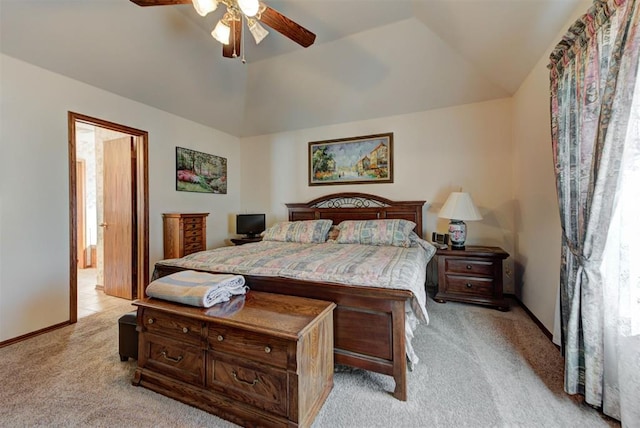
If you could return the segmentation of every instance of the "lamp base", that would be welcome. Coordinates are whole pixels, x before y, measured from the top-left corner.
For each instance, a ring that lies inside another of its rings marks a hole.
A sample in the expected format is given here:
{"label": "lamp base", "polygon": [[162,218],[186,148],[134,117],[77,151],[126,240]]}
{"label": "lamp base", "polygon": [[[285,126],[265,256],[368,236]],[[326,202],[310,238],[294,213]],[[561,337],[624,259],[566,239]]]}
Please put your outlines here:
{"label": "lamp base", "polygon": [[466,246],[464,246],[466,239],[466,225],[464,221],[451,219],[448,230],[449,232],[449,239],[452,249],[457,250],[464,250]]}

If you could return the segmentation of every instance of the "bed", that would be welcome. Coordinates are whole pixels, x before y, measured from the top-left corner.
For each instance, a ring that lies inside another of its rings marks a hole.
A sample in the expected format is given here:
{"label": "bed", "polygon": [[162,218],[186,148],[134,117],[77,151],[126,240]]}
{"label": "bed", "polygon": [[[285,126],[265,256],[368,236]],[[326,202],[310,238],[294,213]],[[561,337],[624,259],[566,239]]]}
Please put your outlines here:
{"label": "bed", "polygon": [[[213,272],[230,272],[244,275],[248,286],[253,290],[307,297],[331,301],[337,304],[334,314],[334,355],[335,363],[393,376],[395,382],[394,397],[403,401],[407,399],[407,364],[418,362],[410,343],[414,329],[420,320],[427,323],[425,282],[426,265],[436,250],[419,238],[422,230],[422,209],[425,201],[394,201],[365,193],[338,193],[318,198],[306,203],[287,204],[289,223],[283,227],[301,224],[330,224],[356,227],[368,220],[386,220],[375,224],[400,224],[404,227],[413,227],[410,245],[362,245],[345,241],[338,244],[336,234],[321,242],[274,242],[266,237],[262,242],[195,253],[180,259],[162,260],[155,264],[153,280],[186,269]],[[365,263],[361,260],[368,257],[372,260],[388,260],[395,270],[387,269],[382,262]],[[307,273],[300,274],[299,267],[313,265]],[[347,259],[354,262],[348,266]],[[276,257],[268,258],[269,253]]]}

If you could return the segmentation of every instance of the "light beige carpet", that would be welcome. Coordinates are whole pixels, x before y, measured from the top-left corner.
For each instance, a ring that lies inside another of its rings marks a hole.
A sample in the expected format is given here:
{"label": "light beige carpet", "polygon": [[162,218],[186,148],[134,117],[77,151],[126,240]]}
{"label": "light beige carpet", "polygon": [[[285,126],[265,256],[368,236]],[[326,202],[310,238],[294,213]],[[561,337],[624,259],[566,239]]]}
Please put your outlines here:
{"label": "light beige carpet", "polygon": [[[428,306],[432,324],[418,327],[413,345],[422,360],[408,376],[408,402],[395,400],[389,393],[393,388],[393,378],[359,370],[341,370],[335,374],[335,386],[314,423],[314,427],[564,427],[572,426],[591,427],[619,426],[617,422],[606,418],[574,397],[567,396],[562,389],[562,360],[558,351],[518,306],[505,313],[476,306],[452,303],[438,304],[430,300]],[[0,427],[226,427],[235,425],[202,411],[131,384],[135,361],[120,362],[117,347],[117,318],[131,308],[127,301],[117,307],[80,320],[77,324],[0,349]]]}

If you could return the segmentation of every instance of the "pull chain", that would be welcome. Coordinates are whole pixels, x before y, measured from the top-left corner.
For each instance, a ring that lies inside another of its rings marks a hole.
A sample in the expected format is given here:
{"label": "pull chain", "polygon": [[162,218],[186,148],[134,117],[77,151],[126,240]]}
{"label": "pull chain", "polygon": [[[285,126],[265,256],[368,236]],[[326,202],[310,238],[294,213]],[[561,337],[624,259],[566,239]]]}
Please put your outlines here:
{"label": "pull chain", "polygon": [[241,52],[242,56],[241,60],[243,64],[246,64],[245,53],[245,28],[244,15],[241,14]]}

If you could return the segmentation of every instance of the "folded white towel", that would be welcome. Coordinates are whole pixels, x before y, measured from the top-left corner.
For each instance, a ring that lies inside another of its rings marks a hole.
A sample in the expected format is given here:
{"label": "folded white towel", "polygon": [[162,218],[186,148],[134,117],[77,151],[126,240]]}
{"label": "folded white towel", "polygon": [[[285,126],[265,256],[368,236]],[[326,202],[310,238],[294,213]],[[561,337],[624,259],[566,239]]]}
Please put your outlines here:
{"label": "folded white towel", "polygon": [[189,305],[208,308],[218,303],[225,302],[229,300],[232,295],[244,295],[248,289],[243,276],[230,274],[214,274],[187,270],[171,274],[153,281],[147,287],[146,294],[151,297]]}

